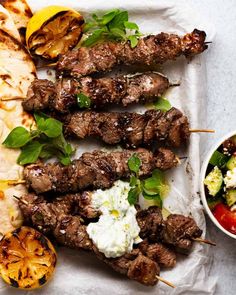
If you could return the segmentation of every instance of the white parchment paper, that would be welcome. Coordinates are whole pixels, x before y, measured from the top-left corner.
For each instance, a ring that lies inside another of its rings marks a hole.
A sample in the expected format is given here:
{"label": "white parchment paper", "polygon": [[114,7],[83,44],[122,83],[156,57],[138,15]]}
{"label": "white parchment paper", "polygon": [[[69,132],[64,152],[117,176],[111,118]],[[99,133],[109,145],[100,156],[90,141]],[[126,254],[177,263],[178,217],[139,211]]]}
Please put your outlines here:
{"label": "white parchment paper", "polygon": [[[175,284],[178,288],[172,289],[161,283],[154,287],[146,287],[129,280],[125,277],[116,273],[97,259],[94,255],[63,248],[58,248],[58,263],[54,278],[48,285],[37,291],[27,292],[22,291],[21,294],[48,294],[52,295],[81,294],[105,294],[146,294],[164,295],[168,294],[179,295],[195,295],[214,294],[215,286],[215,279],[208,276],[211,261],[208,256],[208,246],[195,243],[192,253],[187,257],[179,256],[176,267],[171,270],[161,272],[161,276]],[[29,4],[34,11],[51,4],[70,6],[82,12],[85,16],[91,12],[116,8],[122,8],[129,11],[130,18],[139,24],[141,31],[147,33],[172,32],[182,35],[196,28],[206,30],[209,42],[214,36],[214,31],[210,25],[199,17],[188,7],[179,7],[171,2],[162,0],[156,1],[144,0],[140,1],[122,0],[105,1],[67,0],[28,0]],[[206,71],[203,54],[188,62],[183,58],[163,66],[162,72],[168,76],[171,82],[181,81],[181,86],[170,90],[166,95],[174,107],[180,108],[189,117],[192,128],[205,128],[204,117],[205,113],[204,104],[206,84]],[[184,156],[188,158],[182,161],[182,165],[168,173],[172,189],[164,205],[173,213],[192,214],[200,227],[205,231],[205,221],[198,193],[199,168],[200,164],[199,155],[199,134],[192,134],[189,149],[177,151],[180,156]],[[90,150],[101,147],[96,142],[85,142],[79,145],[78,153],[82,153],[85,149]],[[7,287],[1,281],[0,286],[0,295],[18,294],[20,291]],[[141,107],[134,110],[144,111]]]}

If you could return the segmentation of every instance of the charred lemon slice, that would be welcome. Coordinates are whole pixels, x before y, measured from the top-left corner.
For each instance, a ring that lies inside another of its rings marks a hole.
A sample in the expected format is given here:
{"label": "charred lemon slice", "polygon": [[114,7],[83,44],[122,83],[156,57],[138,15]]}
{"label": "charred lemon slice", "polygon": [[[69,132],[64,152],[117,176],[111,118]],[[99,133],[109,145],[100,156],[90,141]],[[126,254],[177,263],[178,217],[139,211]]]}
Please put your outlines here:
{"label": "charred lemon slice", "polygon": [[5,235],[0,243],[0,273],[4,281],[14,287],[28,290],[40,287],[46,283],[51,277],[54,271],[57,259],[54,247],[48,239],[40,233],[32,228],[26,227],[22,227]]}
{"label": "charred lemon slice", "polygon": [[44,8],[36,13],[30,20],[27,26],[26,35],[26,42],[27,46],[31,53],[36,55],[41,56],[47,59],[53,59],[57,58],[59,54],[65,54],[69,50],[76,46],[81,38],[82,37],[82,33],[84,21],[83,17],[76,11],[72,9],[60,6],[50,6]]}

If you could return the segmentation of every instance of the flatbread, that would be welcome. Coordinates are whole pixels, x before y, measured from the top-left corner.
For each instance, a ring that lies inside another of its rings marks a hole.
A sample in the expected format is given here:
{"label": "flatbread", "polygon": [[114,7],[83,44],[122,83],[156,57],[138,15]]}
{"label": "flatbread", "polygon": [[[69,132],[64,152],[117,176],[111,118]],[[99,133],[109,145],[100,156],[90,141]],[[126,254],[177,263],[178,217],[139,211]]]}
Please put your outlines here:
{"label": "flatbread", "polygon": [[25,34],[26,28],[30,18],[33,16],[32,12],[30,8],[25,0],[0,0],[0,4],[6,8],[10,14],[19,32],[22,39],[22,42],[25,43]]}
{"label": "flatbread", "polygon": [[[12,129],[20,125],[28,127],[32,124],[33,120],[29,115],[23,112],[21,101],[17,100],[9,101],[0,101],[0,213],[0,236],[20,226],[22,222],[22,217],[17,200],[12,196],[17,196],[19,197],[27,191],[23,185],[11,186],[8,184],[8,180],[17,180],[22,179],[23,168],[16,163],[20,152],[16,150],[7,149],[1,144],[5,139]],[[36,70],[30,55],[20,42],[8,33],[0,29],[0,98],[10,99],[17,96],[25,97],[29,86],[36,76]]]}
{"label": "flatbread", "polygon": [[[11,35],[19,41],[21,40],[20,37],[19,33],[12,19],[12,18],[7,10],[1,5],[0,6],[0,28],[5,31],[9,34]],[[1,0],[0,1],[1,3]]]}
{"label": "flatbread", "polygon": [[10,35],[4,31],[0,29],[0,99],[5,98],[10,99],[14,97],[26,97],[27,92],[28,88],[31,83],[35,78],[36,74],[36,70],[33,62],[31,57],[28,52],[22,44]]}

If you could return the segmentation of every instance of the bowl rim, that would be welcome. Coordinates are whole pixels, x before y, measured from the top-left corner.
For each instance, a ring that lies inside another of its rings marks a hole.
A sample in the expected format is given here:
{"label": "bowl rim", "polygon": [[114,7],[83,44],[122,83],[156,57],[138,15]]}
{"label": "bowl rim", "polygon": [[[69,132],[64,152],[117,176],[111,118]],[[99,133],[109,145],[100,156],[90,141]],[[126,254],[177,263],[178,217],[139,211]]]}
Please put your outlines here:
{"label": "bowl rim", "polygon": [[217,220],[214,216],[207,203],[206,197],[204,184],[204,180],[206,175],[206,171],[211,157],[212,155],[224,141],[233,136],[236,135],[236,130],[234,130],[230,132],[220,138],[212,147],[204,158],[201,169],[200,174],[200,193],[202,202],[205,210],[212,221],[220,230],[230,237],[234,239],[236,239],[236,235],[232,233],[231,233],[222,226]]}

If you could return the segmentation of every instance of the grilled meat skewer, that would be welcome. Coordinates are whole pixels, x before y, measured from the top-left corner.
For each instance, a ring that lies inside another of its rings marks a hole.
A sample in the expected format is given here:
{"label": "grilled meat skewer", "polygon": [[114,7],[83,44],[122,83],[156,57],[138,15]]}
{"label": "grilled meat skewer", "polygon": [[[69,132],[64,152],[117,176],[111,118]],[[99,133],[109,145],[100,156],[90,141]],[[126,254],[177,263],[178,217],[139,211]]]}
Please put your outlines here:
{"label": "grilled meat skewer", "polygon": [[41,80],[37,79],[33,81],[27,93],[27,97],[22,104],[25,111],[54,110],[60,113],[66,113],[75,108],[79,108],[77,100],[77,94],[82,93],[90,98],[92,108],[99,108],[109,104],[113,104],[126,106],[133,103],[145,103],[154,101],[157,97],[162,95],[170,86],[168,79],[162,75],[154,72],[148,72],[150,73],[138,74],[131,76],[120,76],[113,78],[108,77],[97,79],[90,77],[84,77],[78,80],[63,78],[54,83],[48,80]]}
{"label": "grilled meat skewer", "polygon": [[94,189],[99,188],[109,188],[118,179],[126,179],[130,177],[130,171],[128,165],[128,161],[131,156],[135,154],[139,157],[142,163],[140,168],[139,175],[141,177],[149,176],[156,167],[162,170],[170,169],[178,164],[178,160],[174,153],[168,149],[160,148],[155,155],[150,151],[143,149],[139,149],[134,151],[128,150],[109,152],[95,151],[91,153],[84,153],[78,160],[74,160],[69,166],[63,166],[58,163],[47,164],[39,163],[29,165],[24,168],[24,178],[26,181],[26,185],[37,193],[43,193],[53,191],[61,193],[76,192],[90,188]]}
{"label": "grilled meat skewer", "polygon": [[175,108],[171,108],[169,111],[165,112],[158,110],[149,110],[142,114],[122,112],[113,112],[99,113],[91,111],[77,112],[68,115],[63,118],[64,122],[64,132],[67,137],[74,137],[79,139],[83,139],[87,137],[96,137],[100,139],[104,142],[111,145],[120,144],[124,145],[127,148],[135,148],[141,146],[149,146],[154,143],[162,144],[163,142],[166,146],[177,147],[186,143],[190,135],[188,119],[182,112]]}
{"label": "grilled meat skewer", "polygon": [[174,34],[161,33],[157,35],[150,35],[140,39],[136,47],[132,49],[129,41],[125,43],[121,42],[109,42],[98,44],[92,47],[84,47],[68,52],[60,58],[57,64],[57,76],[64,75],[79,77],[89,75],[93,73],[109,71],[117,65],[121,64],[128,65],[151,65],[162,64],[169,60],[173,60],[182,55],[186,57],[192,57],[202,52],[207,49],[207,45],[205,44],[206,32],[195,29],[192,33],[187,34],[182,38]]}
{"label": "grilled meat skewer", "polygon": [[[89,250],[93,251],[99,259],[103,261],[119,273],[126,275],[131,279],[135,280],[145,285],[155,285],[158,281],[157,277],[160,272],[160,268],[157,262],[160,259],[162,266],[174,266],[176,261],[176,257],[173,251],[158,243],[149,245],[147,241],[142,242],[140,248],[134,249],[129,253],[117,258],[106,258],[103,254],[99,252],[95,245],[93,245],[86,232],[86,227],[80,217],[67,214],[62,210],[66,208],[59,205],[61,200],[50,203],[47,203],[44,198],[28,194],[19,203],[26,221],[34,226],[46,234],[52,234],[60,244],[71,248]],[[167,258],[165,264],[165,257]]]}

